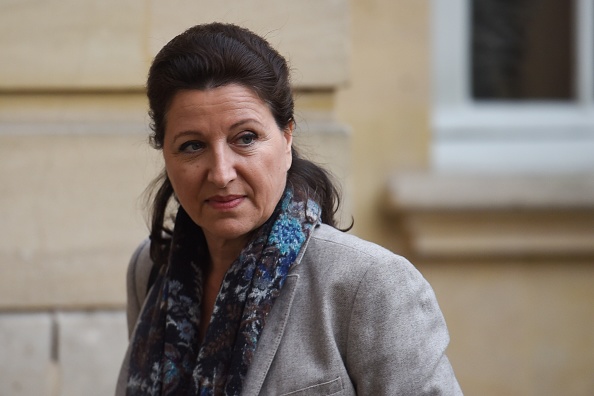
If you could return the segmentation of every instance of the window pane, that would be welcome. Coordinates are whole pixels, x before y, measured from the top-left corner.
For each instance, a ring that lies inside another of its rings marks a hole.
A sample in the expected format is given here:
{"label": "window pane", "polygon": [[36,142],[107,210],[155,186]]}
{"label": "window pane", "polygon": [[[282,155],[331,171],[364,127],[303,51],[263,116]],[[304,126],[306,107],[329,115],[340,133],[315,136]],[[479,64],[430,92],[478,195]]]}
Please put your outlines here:
{"label": "window pane", "polygon": [[475,99],[520,100],[554,100],[574,98],[574,24],[573,9],[574,5],[572,0],[472,0],[472,94]]}

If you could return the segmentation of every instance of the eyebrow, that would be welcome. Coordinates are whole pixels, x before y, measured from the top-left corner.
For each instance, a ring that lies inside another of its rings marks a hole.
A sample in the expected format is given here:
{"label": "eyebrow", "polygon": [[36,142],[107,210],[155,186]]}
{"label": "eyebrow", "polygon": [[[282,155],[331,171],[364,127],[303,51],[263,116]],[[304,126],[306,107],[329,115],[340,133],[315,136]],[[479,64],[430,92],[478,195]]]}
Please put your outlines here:
{"label": "eyebrow", "polygon": [[[173,139],[173,143],[175,143],[181,138],[189,136],[195,136],[203,139],[204,134],[198,130],[187,130],[178,133]],[[242,119],[232,124],[228,129],[235,129],[242,126],[247,124],[254,123],[263,128],[263,124],[258,120],[254,118],[249,117],[249,118]]]}
{"label": "eyebrow", "polygon": [[196,130],[187,130],[176,134],[176,135],[173,139],[173,143],[176,144],[178,140],[187,136],[193,136],[202,137],[203,135],[202,133]]}

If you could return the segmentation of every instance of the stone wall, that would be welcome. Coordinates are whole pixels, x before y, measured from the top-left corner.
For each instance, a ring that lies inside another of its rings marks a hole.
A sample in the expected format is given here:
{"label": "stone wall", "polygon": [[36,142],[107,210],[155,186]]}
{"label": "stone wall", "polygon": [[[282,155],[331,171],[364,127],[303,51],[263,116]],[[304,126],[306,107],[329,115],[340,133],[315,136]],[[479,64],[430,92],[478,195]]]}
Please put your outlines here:
{"label": "stone wall", "polygon": [[448,354],[465,395],[594,395],[594,258],[594,171],[584,174],[556,174],[496,176],[469,171],[470,175],[447,175],[435,173],[431,166],[432,133],[430,123],[432,101],[431,56],[432,3],[450,6],[460,1],[376,0],[352,2],[352,53],[351,82],[337,97],[337,117],[352,127],[352,169],[355,233],[407,256],[433,285],[452,337]]}
{"label": "stone wall", "polygon": [[294,71],[293,79],[297,92],[297,141],[315,160],[327,164],[348,189],[349,155],[349,129],[337,122],[334,113],[336,90],[348,81],[350,12],[347,0],[308,0],[299,2],[270,0],[228,1],[164,1],[156,0],[96,1],[53,0],[41,2],[4,1],[0,6],[0,119],[0,220],[2,224],[0,247],[0,395],[111,395],[128,340],[124,309],[126,264],[136,245],[147,235],[142,191],[163,165],[159,155],[148,146],[149,131],[143,85],[151,59],[169,39],[193,24],[217,20],[238,23],[266,36],[288,59]]}

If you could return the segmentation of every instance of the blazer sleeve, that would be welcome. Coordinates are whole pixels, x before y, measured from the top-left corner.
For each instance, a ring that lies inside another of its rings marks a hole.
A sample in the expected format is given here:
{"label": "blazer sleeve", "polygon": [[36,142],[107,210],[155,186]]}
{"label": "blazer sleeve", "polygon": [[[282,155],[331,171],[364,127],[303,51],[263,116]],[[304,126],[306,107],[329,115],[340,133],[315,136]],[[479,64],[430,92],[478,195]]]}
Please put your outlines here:
{"label": "blazer sleeve", "polygon": [[128,335],[130,337],[134,328],[147,293],[147,288],[151,270],[154,265],[150,257],[150,240],[147,238],[138,246],[132,256],[128,266],[126,279],[127,287],[127,315]]}
{"label": "blazer sleeve", "polygon": [[462,393],[445,353],[449,338],[445,322],[436,300],[434,293],[429,284],[409,262],[400,256],[393,256],[393,258],[371,265],[360,282],[352,309],[347,346],[347,366],[358,395],[461,395]]}

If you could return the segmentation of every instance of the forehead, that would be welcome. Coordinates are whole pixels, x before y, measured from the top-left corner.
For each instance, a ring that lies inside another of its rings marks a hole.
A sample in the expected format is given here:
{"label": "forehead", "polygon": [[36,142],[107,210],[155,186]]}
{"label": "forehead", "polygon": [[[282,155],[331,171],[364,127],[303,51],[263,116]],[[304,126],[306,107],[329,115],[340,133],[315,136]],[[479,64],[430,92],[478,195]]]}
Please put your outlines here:
{"label": "forehead", "polygon": [[276,126],[274,118],[268,106],[253,90],[238,84],[230,84],[204,90],[193,89],[189,90],[181,90],[175,94],[165,117],[165,135],[175,135],[179,132],[193,130],[205,133],[216,130],[222,131],[232,129],[235,125],[247,122],[255,122],[261,125]]}
{"label": "forehead", "polygon": [[168,121],[173,122],[190,117],[194,118],[197,117],[218,117],[222,120],[231,117],[254,117],[260,121],[271,118],[272,114],[269,107],[253,90],[238,84],[230,84],[222,86],[203,90],[194,89],[184,90],[178,91],[173,97],[166,116]]}

